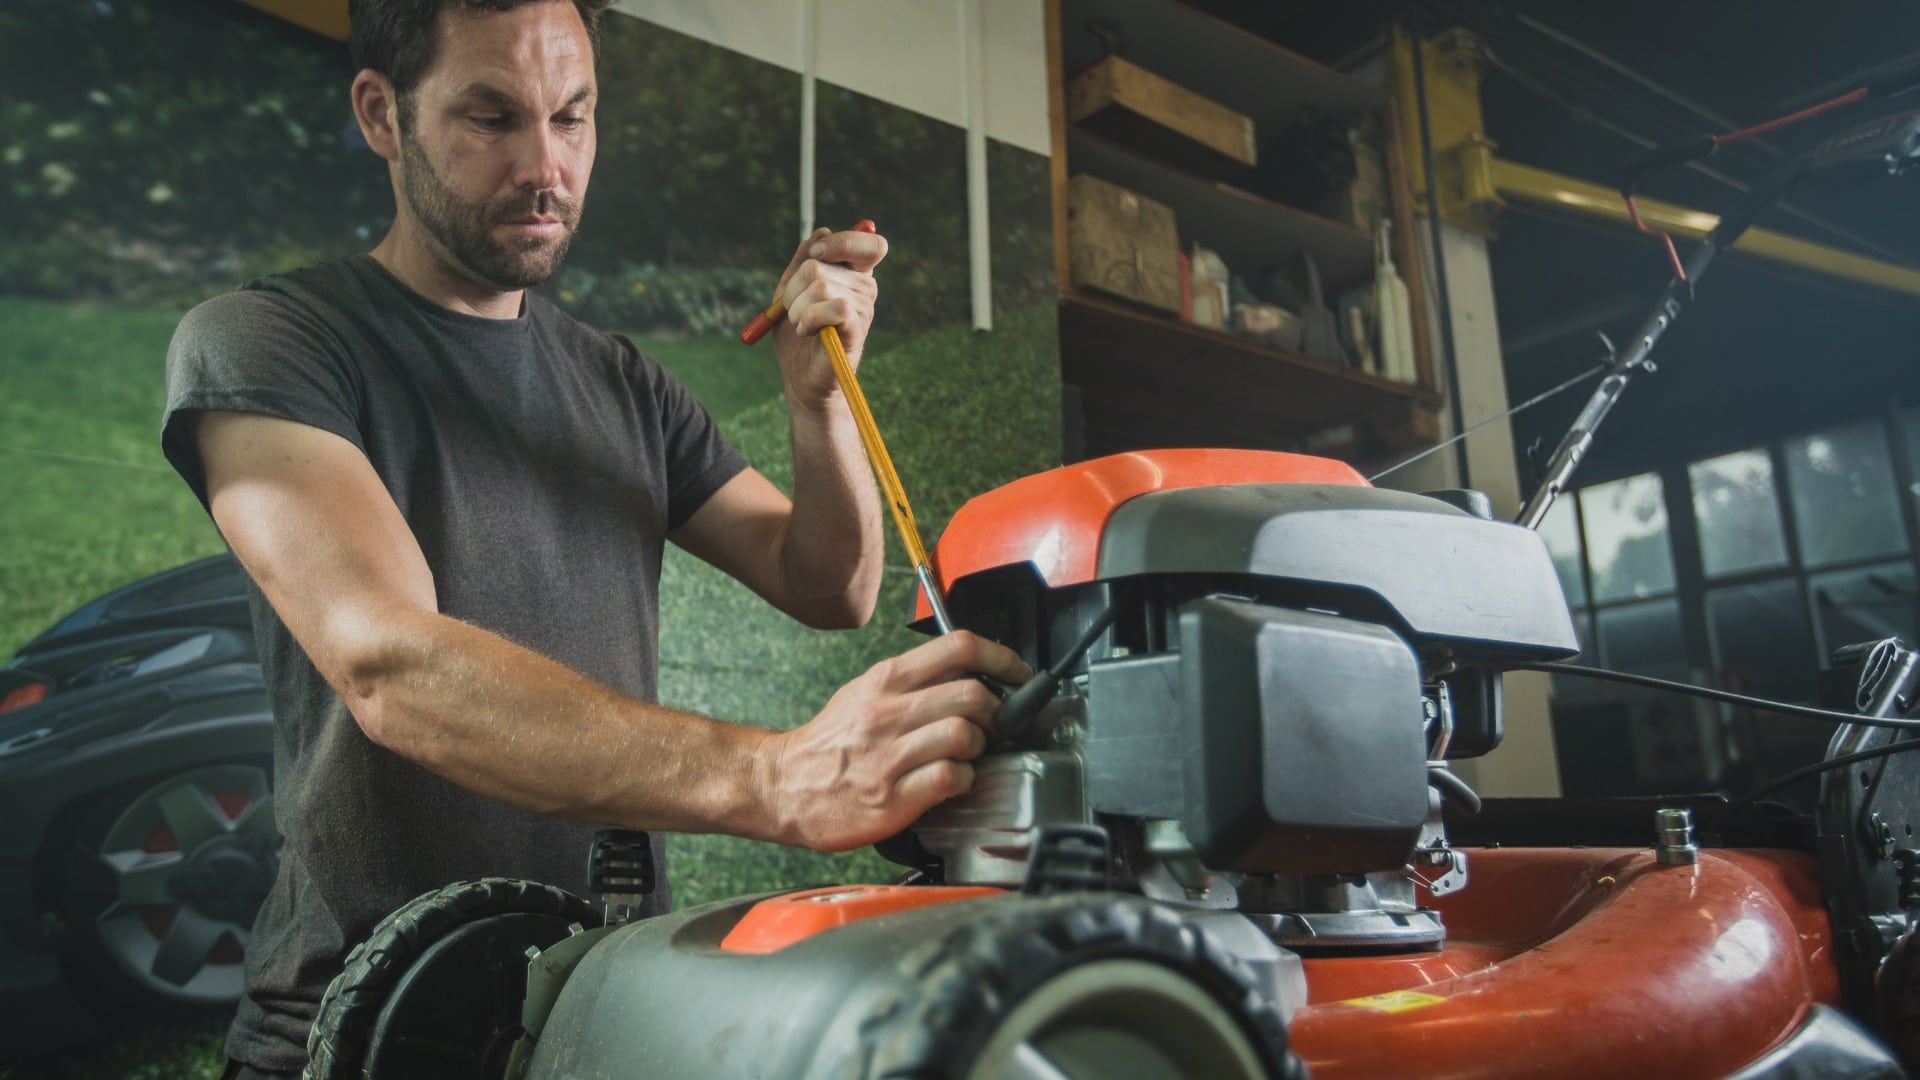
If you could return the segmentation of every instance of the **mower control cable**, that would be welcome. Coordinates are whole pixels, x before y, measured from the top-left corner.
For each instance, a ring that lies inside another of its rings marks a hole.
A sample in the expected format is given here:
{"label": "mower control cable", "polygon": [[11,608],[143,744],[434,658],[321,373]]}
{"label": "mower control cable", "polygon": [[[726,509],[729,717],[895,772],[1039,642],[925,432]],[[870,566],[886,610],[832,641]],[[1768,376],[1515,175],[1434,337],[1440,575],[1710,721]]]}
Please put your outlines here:
{"label": "mower control cable", "polygon": [[[1905,720],[1856,714],[1791,704],[1656,678],[1573,664],[1549,662],[1512,663],[1512,667],[1570,676],[1609,680],[1753,708],[1757,710],[1848,725],[1912,731],[1920,730],[1920,720]],[[1890,743],[1828,759],[1788,771],[1728,802],[1720,812],[1721,818],[1778,790],[1827,771],[1920,748],[1920,738],[1897,738]]]}
{"label": "mower control cable", "polygon": [[1576,664],[1552,662],[1508,662],[1503,666],[1552,674],[1612,681],[1692,696],[1778,714],[1843,724],[1901,730],[1920,730],[1920,720],[1877,717],[1775,701],[1692,684]]}
{"label": "mower control cable", "polygon": [[1820,761],[1785,773],[1728,802],[1722,812],[1723,816],[1756,801],[1761,797],[1799,781],[1831,770],[1920,748],[1920,740],[1898,741]]}

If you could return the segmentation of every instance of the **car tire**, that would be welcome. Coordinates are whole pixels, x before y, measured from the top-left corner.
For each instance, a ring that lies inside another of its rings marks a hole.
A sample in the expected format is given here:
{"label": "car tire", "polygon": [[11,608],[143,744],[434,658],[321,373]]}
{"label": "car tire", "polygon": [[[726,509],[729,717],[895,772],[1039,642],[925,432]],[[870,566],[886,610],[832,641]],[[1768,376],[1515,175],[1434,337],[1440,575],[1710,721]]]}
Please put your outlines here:
{"label": "car tire", "polygon": [[269,764],[261,760],[199,764],[182,772],[133,781],[89,797],[70,814],[68,827],[50,830],[48,858],[56,890],[44,905],[57,919],[59,953],[68,982],[104,1021],[115,1022],[232,1010],[244,986],[244,958],[254,917],[273,883],[281,842],[274,820]]}

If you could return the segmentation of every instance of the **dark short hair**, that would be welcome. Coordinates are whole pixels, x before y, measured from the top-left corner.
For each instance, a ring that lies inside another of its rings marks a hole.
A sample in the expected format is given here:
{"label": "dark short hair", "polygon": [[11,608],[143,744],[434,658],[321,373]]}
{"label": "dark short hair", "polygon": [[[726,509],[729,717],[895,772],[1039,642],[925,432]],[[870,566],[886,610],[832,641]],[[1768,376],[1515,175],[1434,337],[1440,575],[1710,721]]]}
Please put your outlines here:
{"label": "dark short hair", "polygon": [[[441,11],[478,12],[505,12],[526,4],[564,0],[349,0],[350,50],[355,68],[369,68],[383,75],[393,86],[405,115],[409,94],[434,60],[435,26]],[[597,62],[599,50],[601,16],[613,0],[571,0],[585,27]]]}

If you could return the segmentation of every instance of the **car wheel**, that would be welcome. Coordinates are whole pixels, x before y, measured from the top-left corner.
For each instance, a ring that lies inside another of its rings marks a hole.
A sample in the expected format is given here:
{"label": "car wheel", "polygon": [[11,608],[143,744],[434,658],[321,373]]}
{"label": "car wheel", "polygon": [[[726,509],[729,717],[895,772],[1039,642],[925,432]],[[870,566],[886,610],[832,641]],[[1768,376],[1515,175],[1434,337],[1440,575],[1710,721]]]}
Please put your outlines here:
{"label": "car wheel", "polygon": [[275,877],[280,846],[267,767],[251,763],[205,765],[161,779],[138,782],[115,789],[80,816],[67,854],[58,909],[65,924],[65,957],[78,989],[105,1005],[175,1009],[234,1005],[243,991],[243,962],[253,920]]}

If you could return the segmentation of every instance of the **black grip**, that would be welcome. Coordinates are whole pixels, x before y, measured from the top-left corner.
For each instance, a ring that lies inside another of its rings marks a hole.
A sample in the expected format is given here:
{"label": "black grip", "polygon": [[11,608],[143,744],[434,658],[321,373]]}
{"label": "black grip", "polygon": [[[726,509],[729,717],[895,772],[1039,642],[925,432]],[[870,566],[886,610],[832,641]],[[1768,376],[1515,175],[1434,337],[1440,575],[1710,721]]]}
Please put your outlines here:
{"label": "black grip", "polygon": [[656,872],[650,835],[643,830],[603,829],[596,832],[591,846],[588,871],[590,890],[598,894],[645,895],[653,893],[656,882]]}

